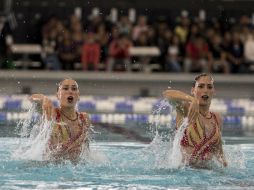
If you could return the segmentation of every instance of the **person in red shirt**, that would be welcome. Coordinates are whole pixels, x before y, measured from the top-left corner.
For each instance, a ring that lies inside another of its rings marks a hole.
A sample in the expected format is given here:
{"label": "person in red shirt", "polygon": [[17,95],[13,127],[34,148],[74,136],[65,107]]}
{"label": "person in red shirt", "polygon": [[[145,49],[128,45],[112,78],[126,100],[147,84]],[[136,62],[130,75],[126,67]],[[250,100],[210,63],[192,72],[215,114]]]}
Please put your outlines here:
{"label": "person in red shirt", "polygon": [[186,48],[186,59],[184,63],[184,71],[187,72],[204,72],[208,71],[208,63],[210,59],[210,58],[209,46],[208,45],[202,37],[202,36],[197,35],[199,36],[196,36],[187,43]]}
{"label": "person in red shirt", "polygon": [[82,50],[82,54],[81,58],[82,62],[83,70],[98,70],[98,66],[100,58],[100,45],[95,40],[94,34],[92,33],[88,33],[87,36],[87,38],[83,46]]}
{"label": "person in red shirt", "polygon": [[119,66],[124,65],[126,71],[127,70],[129,73],[131,70],[131,64],[130,60],[129,49],[132,45],[131,41],[128,38],[125,34],[120,34],[117,39],[114,40],[110,43],[109,48],[109,58],[107,68],[108,71],[110,71],[114,70],[118,63]]}

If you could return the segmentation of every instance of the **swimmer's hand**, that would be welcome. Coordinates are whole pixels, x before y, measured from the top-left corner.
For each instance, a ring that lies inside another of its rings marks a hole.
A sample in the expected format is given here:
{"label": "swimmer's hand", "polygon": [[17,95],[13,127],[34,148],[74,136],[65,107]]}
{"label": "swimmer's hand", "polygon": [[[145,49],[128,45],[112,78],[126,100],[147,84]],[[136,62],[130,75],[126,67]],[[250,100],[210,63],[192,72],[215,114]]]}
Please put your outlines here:
{"label": "swimmer's hand", "polygon": [[227,163],[224,159],[223,164],[223,166],[226,167],[229,165]]}
{"label": "swimmer's hand", "polygon": [[219,162],[225,167],[229,166],[228,165],[226,159],[222,156],[221,155],[218,159]]}
{"label": "swimmer's hand", "polygon": [[30,101],[38,103],[41,105],[41,109],[42,109],[43,116],[45,116],[47,120],[51,120],[56,117],[53,116],[55,115],[54,108],[52,101],[46,96],[42,94],[34,94],[29,97],[29,99]]}
{"label": "swimmer's hand", "polygon": [[44,96],[42,103],[43,115],[46,116],[47,121],[48,120],[53,120],[55,114],[54,109],[53,103],[52,102],[48,97]]}
{"label": "swimmer's hand", "polygon": [[42,94],[32,94],[28,99],[32,102],[37,102],[38,103],[42,102],[42,101],[44,97],[44,95]]}
{"label": "swimmer's hand", "polygon": [[224,155],[221,151],[223,150],[221,150],[219,151],[221,152],[216,155],[219,162],[225,167],[229,166],[228,165],[228,164]]}
{"label": "swimmer's hand", "polygon": [[188,122],[191,124],[191,123],[195,122],[195,120],[199,113],[199,104],[197,99],[195,98],[193,98],[190,104],[187,117],[188,118]]}

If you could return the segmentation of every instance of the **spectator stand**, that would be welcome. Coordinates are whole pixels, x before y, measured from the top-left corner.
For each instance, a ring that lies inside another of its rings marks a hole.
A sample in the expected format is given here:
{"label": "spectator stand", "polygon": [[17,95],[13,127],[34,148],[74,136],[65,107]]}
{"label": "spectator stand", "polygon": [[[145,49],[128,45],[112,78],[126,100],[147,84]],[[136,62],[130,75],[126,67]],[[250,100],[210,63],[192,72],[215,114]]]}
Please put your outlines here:
{"label": "spectator stand", "polygon": [[11,44],[11,49],[13,57],[13,61],[16,68],[28,69],[29,68],[39,69],[43,67],[41,60],[41,58],[42,48],[40,44],[13,44],[12,46]]}
{"label": "spectator stand", "polygon": [[[129,52],[131,57],[144,57],[142,56],[156,57],[160,56],[160,51],[158,47],[154,46],[155,47],[130,47]],[[149,64],[145,65],[141,65],[143,64],[136,62],[138,63],[132,64],[132,71],[140,70],[144,72],[159,71],[162,69],[160,64],[156,63]],[[76,70],[80,70],[82,69],[82,65],[80,62],[76,62],[74,67],[75,67]],[[101,63],[98,66],[98,67],[100,71],[104,71],[106,68],[105,69],[105,64]]]}
{"label": "spectator stand", "polygon": [[[161,53],[158,47],[154,46],[155,47],[148,46],[150,47],[131,47],[129,51],[131,57],[135,56],[138,57],[146,57],[144,56],[152,57],[156,57],[160,56]],[[138,70],[140,67],[143,72],[144,72],[159,71],[162,69],[160,65],[161,64],[155,63],[151,64],[141,65],[141,63],[134,63],[136,64],[132,64],[132,70]]]}

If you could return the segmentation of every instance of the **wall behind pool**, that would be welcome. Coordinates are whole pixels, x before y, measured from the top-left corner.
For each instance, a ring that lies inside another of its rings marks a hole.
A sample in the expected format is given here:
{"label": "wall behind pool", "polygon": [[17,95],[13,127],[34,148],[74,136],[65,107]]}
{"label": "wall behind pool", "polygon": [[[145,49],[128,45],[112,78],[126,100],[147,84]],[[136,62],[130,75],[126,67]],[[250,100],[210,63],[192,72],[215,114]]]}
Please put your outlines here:
{"label": "wall behind pool", "polygon": [[[81,95],[94,95],[117,96],[146,96],[161,97],[164,90],[170,87],[176,89],[189,93],[191,88],[193,79],[195,78],[196,74],[172,73],[115,73],[93,72],[68,72],[60,71],[56,72],[52,71],[39,71],[35,70],[29,71],[16,71],[0,70],[0,94],[3,95],[38,93],[51,94],[55,94],[56,90],[56,84],[64,78],[72,78],[78,81],[80,88]],[[254,98],[254,75],[232,75],[214,74],[213,76],[217,93],[216,98]]]}

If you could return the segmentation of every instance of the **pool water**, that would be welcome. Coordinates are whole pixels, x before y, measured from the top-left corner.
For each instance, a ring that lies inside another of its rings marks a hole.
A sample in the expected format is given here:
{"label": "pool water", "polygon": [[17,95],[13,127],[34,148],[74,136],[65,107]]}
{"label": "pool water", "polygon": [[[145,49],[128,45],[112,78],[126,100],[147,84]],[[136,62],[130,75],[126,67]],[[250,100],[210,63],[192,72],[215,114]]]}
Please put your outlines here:
{"label": "pool water", "polygon": [[[155,161],[160,151],[165,151],[159,146],[155,152],[154,147],[149,144],[134,142],[91,142],[91,149],[94,158],[86,163],[82,163],[75,165],[68,163],[57,165],[44,162],[25,159],[16,159],[13,154],[21,142],[27,140],[13,137],[1,137],[0,142],[0,189],[10,190],[15,189],[104,189],[185,189],[254,189],[254,143],[251,141],[244,141],[245,137],[227,137],[223,139],[226,141],[224,147],[229,163],[229,167],[225,169],[220,167],[215,168],[211,170],[197,169],[186,167],[172,167],[169,162],[167,167]],[[229,140],[230,144],[226,144]]]}

